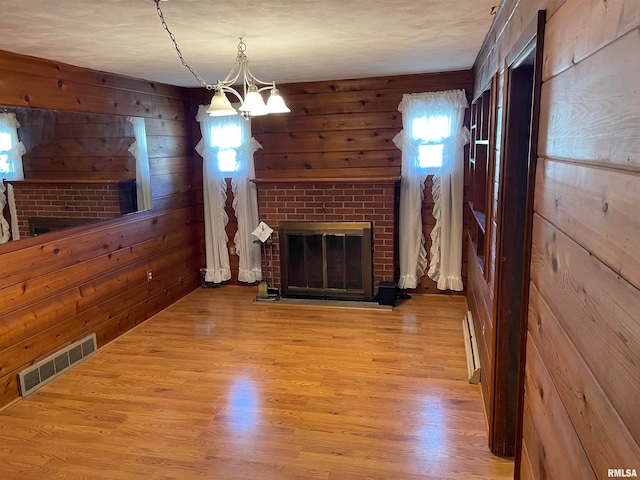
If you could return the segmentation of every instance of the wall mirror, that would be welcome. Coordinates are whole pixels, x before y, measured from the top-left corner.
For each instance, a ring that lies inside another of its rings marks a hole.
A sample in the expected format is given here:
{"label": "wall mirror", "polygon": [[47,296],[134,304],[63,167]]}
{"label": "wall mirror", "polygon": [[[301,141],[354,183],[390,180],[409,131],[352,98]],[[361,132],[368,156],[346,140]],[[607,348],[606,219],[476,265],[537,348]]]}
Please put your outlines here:
{"label": "wall mirror", "polygon": [[[151,208],[151,198],[144,118],[116,115],[85,113],[14,107],[0,107],[0,115],[9,119],[13,113],[18,123],[17,138],[24,146],[22,158],[23,179],[5,173],[7,166],[0,147],[0,177],[5,195],[4,206],[1,201],[5,241],[12,241],[83,224],[101,221]],[[7,136],[0,131],[0,137]]]}

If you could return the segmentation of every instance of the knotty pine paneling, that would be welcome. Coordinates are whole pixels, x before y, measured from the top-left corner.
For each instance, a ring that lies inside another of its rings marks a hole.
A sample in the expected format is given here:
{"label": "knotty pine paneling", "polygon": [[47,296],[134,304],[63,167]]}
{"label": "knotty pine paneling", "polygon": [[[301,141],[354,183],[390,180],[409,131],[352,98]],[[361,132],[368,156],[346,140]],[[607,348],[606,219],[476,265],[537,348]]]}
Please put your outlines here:
{"label": "knotty pine paneling", "polygon": [[[493,370],[494,346],[492,342],[493,337],[492,314],[492,302],[488,300],[492,297],[492,292],[488,288],[478,262],[466,262],[469,269],[467,279],[467,302],[472,315],[478,344],[481,370],[481,388],[486,420],[490,426],[493,422],[493,381],[494,377]],[[476,252],[471,242],[467,240],[467,258],[475,258]],[[489,443],[492,443],[492,430],[489,428]]]}
{"label": "knotty pine paneling", "polygon": [[[254,155],[257,178],[280,179],[303,178],[307,179],[324,178],[391,177],[401,176],[401,153],[391,140],[402,128],[402,114],[397,110],[403,94],[454,89],[465,89],[470,99],[472,72],[467,70],[434,74],[395,76],[288,84],[278,86],[292,113],[259,117],[252,120],[252,134],[262,146]],[[430,246],[430,234],[433,227],[431,187],[431,179],[427,179],[423,208],[424,232],[428,249]],[[195,117],[198,104],[210,102],[211,92],[195,89],[192,93],[192,112]],[[415,293],[440,293],[434,282],[425,275]],[[194,137],[200,139],[199,125],[194,121]],[[463,277],[466,277],[466,260],[463,265]],[[234,232],[229,231],[231,241]],[[238,275],[233,271],[232,279]]]}
{"label": "knotty pine paneling", "polygon": [[391,140],[402,128],[402,114],[397,110],[403,94],[452,89],[470,89],[471,76],[469,71],[447,73],[303,83],[283,85],[279,87],[292,112],[287,115],[259,117],[253,120],[252,129],[255,137],[264,147],[255,153],[256,177],[263,178],[312,176],[315,169],[318,177],[326,176],[326,172],[336,169],[331,177],[345,177],[368,176],[367,168],[375,169],[369,174],[394,176],[400,174],[400,153]]}
{"label": "knotty pine paneling", "polygon": [[[273,171],[283,178],[318,177],[332,177],[337,169],[346,171],[353,176],[376,176],[399,176],[401,172],[401,151],[397,150],[367,151],[361,151],[345,152],[341,155],[337,155],[333,152],[303,152],[279,154],[266,153],[261,155],[261,161],[263,169],[262,174]],[[313,168],[313,165],[322,165],[322,168]]]}
{"label": "knotty pine paneling", "polygon": [[[59,180],[73,180],[77,181],[88,180],[112,180],[135,179],[135,161],[131,156],[117,156],[100,157],[90,156],[76,156],[71,159],[56,159],[52,157],[36,158],[23,156],[23,164],[25,171],[25,178],[32,179]],[[29,173],[37,171],[37,176]]]}
{"label": "knotty pine paneling", "polygon": [[[349,131],[344,129],[336,130],[325,130],[320,133],[315,132],[285,133],[276,133],[260,135],[253,135],[260,141],[263,149],[271,154],[282,154],[293,152],[305,154],[315,152],[325,153],[332,152],[350,152],[373,151],[380,152],[393,151],[397,149],[392,138],[402,129],[396,128],[394,129],[384,129]],[[257,175],[260,164],[257,160],[256,171]],[[255,155],[259,159],[259,154]]]}
{"label": "knotty pine paneling", "polygon": [[640,201],[640,177],[624,171],[545,159],[540,159],[537,174],[537,188],[535,200],[535,211],[573,238],[578,239],[583,247],[605,263],[619,275],[637,287],[640,287],[640,224],[637,220]]}
{"label": "knotty pine paneling", "polygon": [[[31,302],[26,306],[2,315],[2,339],[12,344],[37,337],[42,328],[58,327],[58,317],[62,316],[71,319],[75,316],[91,310],[95,307],[100,307],[111,296],[131,292],[138,284],[147,283],[146,272],[149,268],[147,261],[143,260],[122,268],[117,274],[110,273],[100,276],[99,281],[94,281],[90,295],[86,295],[88,289],[82,283],[72,282],[66,289],[61,291],[52,299],[48,296]],[[200,245],[188,243],[188,238],[184,243],[166,251],[163,257],[157,260],[153,266],[158,276],[168,272],[179,262],[183,250],[197,249]],[[119,275],[131,276],[129,283],[121,282]],[[79,324],[84,327],[89,318]],[[192,259],[196,256],[191,253]],[[122,309],[122,304],[117,306]],[[5,367],[0,367],[1,372]]]}
{"label": "knotty pine paneling", "polygon": [[[49,295],[58,295],[75,286],[85,284],[95,276],[108,275],[117,264],[120,268],[126,268],[156,250],[169,250],[189,243],[191,230],[176,222],[164,226],[157,230],[154,225],[149,225],[148,231],[141,235],[136,235],[138,243],[124,250],[105,244],[97,245],[94,250],[102,249],[106,252],[99,256],[89,256],[85,259],[77,257],[80,253],[59,242],[57,247],[59,251],[57,255],[67,255],[72,260],[55,267],[55,273],[45,277],[30,278],[28,274],[19,280],[13,279],[0,289],[0,302],[3,306],[3,313],[26,307]],[[5,255],[3,259],[9,262],[24,262],[27,271],[34,265],[39,265],[36,252],[42,247],[36,246],[22,251],[12,252]],[[71,242],[83,242],[83,236],[88,237],[93,234],[89,231],[86,235],[75,235]],[[178,209],[175,213],[176,217],[187,213]],[[91,249],[91,245],[83,244],[83,250]],[[25,257],[35,258],[32,265]],[[113,233],[118,233],[117,227],[113,227]],[[77,262],[82,264],[82,269],[78,268]],[[195,216],[189,222],[196,222]],[[41,259],[46,259],[47,253]]]}
{"label": "knotty pine paneling", "polygon": [[527,445],[525,441],[523,441],[521,452],[522,452],[522,461],[519,473],[520,475],[520,480],[533,480],[536,478],[533,472],[533,467],[529,457]]}
{"label": "knotty pine paneling", "polygon": [[544,83],[540,117],[540,127],[547,134],[540,138],[539,155],[553,158],[607,165],[613,168],[623,168],[640,172],[640,158],[637,147],[640,143],[640,99],[638,82],[631,80],[640,77],[640,64],[637,53],[640,49],[640,37],[635,30],[618,39],[605,49],[600,50],[574,66]]}
{"label": "knotty pine paneling", "polygon": [[527,347],[528,357],[525,379],[525,419],[523,427],[523,436],[528,448],[528,454],[535,459],[544,459],[544,461],[532,461],[531,465],[535,479],[567,479],[594,480],[598,478],[590,466],[578,435],[571,427],[571,423],[564,409],[562,402],[535,346],[530,340]]}
{"label": "knotty pine paneling", "polygon": [[[640,458],[640,448],[621,418],[613,407],[607,395],[585,362],[578,349],[573,343],[550,308],[544,301],[536,287],[532,284],[531,289],[529,316],[529,340],[536,345],[536,349],[542,358],[570,419],[582,441],[582,445],[595,471],[603,475],[611,465],[633,465],[636,460]],[[602,442],[600,438],[610,438],[608,442]]]}
{"label": "knotty pine paneling", "polygon": [[383,114],[379,112],[363,113],[354,113],[319,115],[307,116],[303,117],[299,116],[281,115],[274,116],[269,122],[254,123],[252,127],[254,134],[273,133],[284,133],[294,130],[300,132],[317,131],[319,126],[328,130],[392,128],[398,129],[402,127],[402,120],[397,109]]}
{"label": "knotty pine paneling", "polygon": [[[504,67],[504,57],[511,49],[529,23],[536,15],[538,10],[546,10],[547,23],[564,4],[568,0],[504,0],[496,16],[474,63],[474,89],[475,96],[489,87],[492,76],[497,72],[503,73]],[[589,4],[584,8],[590,8]]]}
{"label": "knotty pine paneling", "polygon": [[583,357],[587,366],[636,440],[640,440],[640,418],[637,414],[637,406],[640,402],[640,343],[640,296],[637,288],[623,279],[607,266],[556,227],[537,215],[534,220],[531,281],[562,326],[571,342]]}
{"label": "knotty pine paneling", "polygon": [[430,73],[424,74],[366,78],[307,82],[286,85],[287,94],[305,94],[376,90],[381,89],[399,91],[405,93],[418,93],[417,88],[422,88],[426,85],[434,90],[445,90],[453,88],[463,88],[462,85],[467,85],[472,79],[473,73],[469,70],[440,73]]}
{"label": "knotty pine paneling", "polygon": [[[21,55],[4,51],[0,57],[0,70],[7,72],[16,72],[27,77],[37,76],[54,80],[59,84],[66,82],[80,83],[85,85],[104,86],[109,90],[114,89],[143,93],[153,94],[166,97],[182,99],[184,94],[184,89],[172,85],[143,81],[133,78],[105,72],[93,70],[57,62],[45,61],[36,57]],[[53,108],[47,105],[42,108]],[[110,97],[105,95],[105,99]]]}
{"label": "knotty pine paneling", "polygon": [[[0,51],[0,105],[44,108],[78,112],[141,116],[146,120],[149,145],[151,178],[154,207],[151,211],[134,214],[93,225],[84,226],[0,245],[0,407],[18,398],[16,374],[26,367],[91,332],[97,333],[99,348],[199,286],[199,268],[203,266],[202,209],[197,203],[197,168],[202,164],[191,155],[192,136],[187,90]],[[148,282],[146,273],[151,270],[154,278]]]}
{"label": "knotty pine paneling", "polygon": [[[639,425],[631,409],[640,402],[637,389],[640,343],[637,300],[640,296],[640,267],[635,257],[640,218],[633,212],[638,203],[637,194],[640,106],[637,93],[640,5],[632,0],[593,1],[589,0],[508,0],[504,1],[474,64],[474,95],[485,88],[494,72],[500,73],[504,84],[504,58],[538,9],[547,9],[538,151],[541,157],[536,176],[534,250],[531,262],[532,297],[529,309],[529,342],[538,350],[526,353],[527,369],[547,372],[547,382],[559,398],[544,409],[524,408],[525,433],[520,478],[556,478],[551,472],[562,472],[565,458],[554,458],[548,453],[558,449],[569,452],[576,438],[587,454],[570,457],[576,478],[607,477],[606,465],[628,464],[626,468],[638,468]],[[530,437],[532,430],[545,424],[545,414],[554,417],[553,435]],[[534,398],[526,391],[528,401]]]}
{"label": "knotty pine paneling", "polygon": [[22,156],[25,179],[64,180],[104,180],[135,179],[135,158],[127,151],[135,140],[132,125],[122,116],[82,113],[63,112],[39,109],[20,108],[7,110],[15,112],[20,125],[19,136],[26,149],[26,154]]}
{"label": "knotty pine paneling", "polygon": [[561,11],[547,22],[546,38],[555,48],[546,49],[544,56],[543,69],[543,79],[546,80],[577,64],[591,54],[632,30],[640,26],[640,3],[635,0],[612,0],[591,2],[586,9],[584,0],[566,0]]}

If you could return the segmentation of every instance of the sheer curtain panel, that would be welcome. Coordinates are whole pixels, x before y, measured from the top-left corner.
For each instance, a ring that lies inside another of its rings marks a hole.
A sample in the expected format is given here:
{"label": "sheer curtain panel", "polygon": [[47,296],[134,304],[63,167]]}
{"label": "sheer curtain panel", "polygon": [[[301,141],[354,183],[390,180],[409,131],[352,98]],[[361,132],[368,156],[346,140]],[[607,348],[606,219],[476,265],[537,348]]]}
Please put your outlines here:
{"label": "sheer curtain panel", "polygon": [[127,117],[127,119],[133,126],[134,135],[136,140],[128,150],[136,160],[136,181],[137,203],[137,209],[140,211],[152,208],[152,200],[150,180],[150,172],[145,122],[144,118],[138,117]]}
{"label": "sheer curtain panel", "polygon": [[214,123],[228,119],[230,117],[211,117],[206,112],[204,106],[200,106],[196,118],[200,125],[202,137],[195,150],[203,157],[203,183],[205,234],[205,256],[206,260],[205,281],[219,283],[231,279],[231,274],[227,244],[228,239],[225,229],[228,222],[228,217],[225,211],[226,195],[226,184],[223,173],[218,169],[218,152],[220,148],[213,146]]}
{"label": "sheer curtain panel", "polygon": [[257,192],[256,185],[249,180],[255,177],[253,154],[261,146],[251,135],[249,122],[241,118],[243,144],[237,150],[237,169],[232,175],[233,206],[238,224],[238,229],[234,238],[236,253],[239,258],[239,264],[238,281],[251,283],[262,280],[261,251],[260,245],[253,242],[255,238],[252,233],[259,223]]}
{"label": "sheer curtain panel", "polygon": [[[20,125],[14,113],[0,113],[0,179],[9,180],[20,180],[24,179],[22,157],[25,152],[25,146],[19,141],[17,130]],[[10,184],[5,190],[4,182],[0,182],[0,243],[6,243],[11,237],[14,241],[20,239],[17,222],[17,215],[13,193],[13,189]],[[8,200],[11,219],[11,227],[2,214],[2,212],[7,204]]]}
{"label": "sheer curtain panel", "polygon": [[[402,152],[402,176],[400,194],[400,230],[399,234],[400,276],[398,287],[404,289],[417,287],[429,264],[428,274],[437,284],[439,290],[463,290],[461,273],[462,257],[464,146],[469,141],[469,133],[464,124],[464,110],[469,107],[464,90],[405,94],[399,106],[403,116],[403,130],[393,140]],[[434,216],[436,223],[431,234],[432,244],[428,262],[422,220],[422,207],[425,180],[428,174],[433,174]]]}

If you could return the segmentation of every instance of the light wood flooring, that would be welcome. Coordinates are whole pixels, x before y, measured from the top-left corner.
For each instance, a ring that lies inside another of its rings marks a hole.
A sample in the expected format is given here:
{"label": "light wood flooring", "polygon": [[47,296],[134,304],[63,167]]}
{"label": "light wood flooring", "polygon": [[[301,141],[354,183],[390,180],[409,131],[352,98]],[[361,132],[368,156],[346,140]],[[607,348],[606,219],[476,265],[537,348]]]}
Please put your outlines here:
{"label": "light wood flooring", "polygon": [[158,479],[323,479],[330,480],[395,479],[511,479],[514,464],[489,453],[479,387],[467,384],[461,322],[467,306],[461,296],[416,296],[397,305],[392,311],[331,307],[281,305],[276,302],[254,302],[254,288],[230,287],[199,289],[114,342],[35,393],[0,412],[0,480],[89,479],[93,480]]}

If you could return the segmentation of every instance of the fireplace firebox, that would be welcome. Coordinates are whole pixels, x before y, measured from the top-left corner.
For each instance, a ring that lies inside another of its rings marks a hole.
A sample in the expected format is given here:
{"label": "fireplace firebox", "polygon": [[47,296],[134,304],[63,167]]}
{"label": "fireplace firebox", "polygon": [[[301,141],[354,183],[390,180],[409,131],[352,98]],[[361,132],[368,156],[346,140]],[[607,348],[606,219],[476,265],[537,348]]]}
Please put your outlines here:
{"label": "fireplace firebox", "polygon": [[281,259],[281,285],[282,295],[286,297],[311,297],[315,298],[371,300],[373,296],[372,251],[372,222],[288,222],[279,222],[280,255]]}

